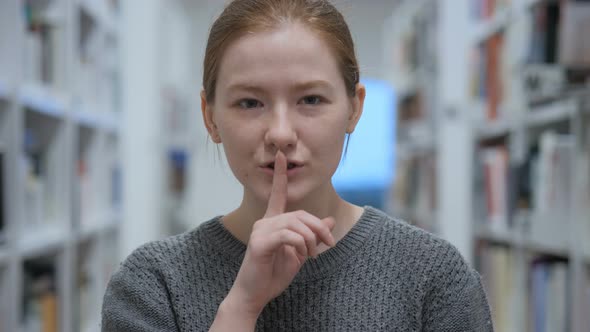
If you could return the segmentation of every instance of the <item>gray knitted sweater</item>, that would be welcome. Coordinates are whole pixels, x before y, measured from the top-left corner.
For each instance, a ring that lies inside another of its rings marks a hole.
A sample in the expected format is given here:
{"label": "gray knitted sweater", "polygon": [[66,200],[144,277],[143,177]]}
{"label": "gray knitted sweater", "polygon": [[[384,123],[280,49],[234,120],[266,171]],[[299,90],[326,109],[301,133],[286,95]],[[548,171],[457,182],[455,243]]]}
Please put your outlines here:
{"label": "gray knitted sweater", "polygon": [[[493,331],[489,309],[479,276],[463,259],[455,247],[443,240],[408,224],[391,218],[375,208],[366,207],[362,217],[341,241],[315,259],[309,259],[286,290],[266,306],[257,322],[257,331],[478,331]],[[106,291],[102,311],[102,331],[207,331],[215,318],[218,306],[231,288],[244,256],[246,246],[231,235],[217,217],[186,233],[144,245],[132,253],[112,276]]]}

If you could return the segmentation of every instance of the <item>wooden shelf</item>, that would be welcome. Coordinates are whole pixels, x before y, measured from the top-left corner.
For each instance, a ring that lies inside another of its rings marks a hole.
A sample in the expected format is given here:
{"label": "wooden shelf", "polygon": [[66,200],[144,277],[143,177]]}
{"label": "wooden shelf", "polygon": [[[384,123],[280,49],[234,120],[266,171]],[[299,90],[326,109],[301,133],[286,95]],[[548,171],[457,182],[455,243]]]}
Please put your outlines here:
{"label": "wooden shelf", "polygon": [[578,110],[579,107],[576,100],[568,99],[540,106],[536,106],[527,112],[525,122],[528,127],[537,127],[544,126],[559,122],[571,120]]}
{"label": "wooden shelf", "polygon": [[30,84],[22,87],[19,93],[19,100],[24,106],[33,111],[41,113],[52,117],[59,118],[64,117],[67,107],[67,102],[65,97],[57,95],[51,92],[47,88],[37,85]]}
{"label": "wooden shelf", "polygon": [[478,123],[476,126],[475,125],[477,138],[480,140],[489,140],[503,137],[509,135],[514,129],[516,124],[516,120],[501,119],[491,122]]}
{"label": "wooden shelf", "polygon": [[[397,141],[396,148],[396,153],[402,156],[413,156],[432,152],[436,150],[436,144],[434,136],[431,130],[428,129],[428,123],[420,123],[418,124],[410,124],[404,129],[407,133],[408,137]],[[398,131],[403,130],[398,127]]]}
{"label": "wooden shelf", "polygon": [[568,258],[570,255],[570,251],[567,245],[562,245],[536,240],[526,236],[526,234],[518,234],[517,231],[509,229],[500,231],[498,230],[492,230],[491,228],[484,226],[479,226],[474,233],[476,238],[485,241],[506,245],[515,248],[520,248],[534,254],[555,256],[557,257]]}
{"label": "wooden shelf", "polygon": [[473,32],[472,39],[474,43],[479,43],[483,42],[506,27],[510,21],[512,13],[512,9],[508,7],[500,10],[489,19],[483,22],[477,24]]}
{"label": "wooden shelf", "polygon": [[83,241],[111,231],[119,227],[120,223],[120,216],[117,212],[112,212],[99,218],[92,219],[93,221],[86,225],[82,225],[77,235],[77,241]]}
{"label": "wooden shelf", "polygon": [[506,7],[500,9],[490,18],[481,22],[477,22],[471,36],[471,42],[474,44],[480,44],[505,28],[513,21],[521,17],[527,11],[544,0],[522,0],[516,4],[513,2]]}
{"label": "wooden shelf", "polygon": [[52,251],[55,251],[64,248],[65,243],[69,237],[69,233],[66,229],[66,225],[52,225],[39,227],[35,227],[35,230],[29,229],[22,233],[22,235],[17,244],[19,254],[23,257],[32,257]]}
{"label": "wooden shelf", "polygon": [[106,131],[105,132],[114,134],[118,133],[120,120],[118,114],[108,113],[97,113],[88,111],[78,111],[73,114],[73,118],[78,125],[85,126],[93,129]]}

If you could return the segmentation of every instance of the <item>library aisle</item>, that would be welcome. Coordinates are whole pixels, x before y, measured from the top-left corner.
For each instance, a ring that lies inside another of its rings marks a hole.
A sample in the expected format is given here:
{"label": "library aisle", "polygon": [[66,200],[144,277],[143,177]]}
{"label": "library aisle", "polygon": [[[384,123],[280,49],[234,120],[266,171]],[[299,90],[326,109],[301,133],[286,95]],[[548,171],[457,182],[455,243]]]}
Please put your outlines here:
{"label": "library aisle", "polygon": [[[200,117],[199,91],[203,51],[209,26],[222,7],[222,1],[190,0],[1,0],[0,5],[0,331],[100,331],[100,310],[106,283],[123,258],[142,243],[187,230],[239,203],[242,188],[232,177],[222,155],[208,139]],[[590,0],[350,0],[342,8],[355,39],[363,77],[390,84],[396,93],[394,180],[379,194],[386,212],[451,241],[481,275],[492,307],[496,332],[590,332],[590,43]]]}
{"label": "library aisle", "polygon": [[590,240],[590,44],[581,41],[590,33],[590,1],[499,0],[399,1],[390,19],[390,34],[383,37],[391,52],[390,79],[398,89],[398,170],[391,196],[390,213],[400,215],[417,225],[439,234],[454,243],[481,274],[491,303],[496,331],[590,331]]}
{"label": "library aisle", "polygon": [[0,331],[98,331],[100,302],[109,277],[118,262],[116,258],[121,201],[120,185],[121,167],[119,156],[119,76],[118,59],[117,5],[115,1],[65,0],[34,1],[7,0],[0,3],[0,160]]}

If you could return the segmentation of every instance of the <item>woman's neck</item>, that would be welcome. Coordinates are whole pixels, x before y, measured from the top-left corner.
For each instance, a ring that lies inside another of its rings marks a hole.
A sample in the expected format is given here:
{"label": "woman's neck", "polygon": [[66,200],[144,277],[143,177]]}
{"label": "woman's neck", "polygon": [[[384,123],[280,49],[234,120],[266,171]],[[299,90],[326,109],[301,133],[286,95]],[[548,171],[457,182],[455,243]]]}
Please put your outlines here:
{"label": "woman's neck", "polygon": [[[363,208],[347,202],[338,195],[331,185],[330,188],[320,195],[310,195],[307,199],[296,204],[288,204],[285,212],[303,210],[321,219],[331,216],[336,220],[336,224],[332,232],[336,241],[340,240],[352,227],[358,220],[363,212]],[[248,242],[254,223],[263,218],[266,211],[266,202],[261,202],[244,193],[242,202],[238,208],[222,218],[224,226],[232,235],[245,244]],[[321,199],[314,199],[317,197],[321,197]]]}

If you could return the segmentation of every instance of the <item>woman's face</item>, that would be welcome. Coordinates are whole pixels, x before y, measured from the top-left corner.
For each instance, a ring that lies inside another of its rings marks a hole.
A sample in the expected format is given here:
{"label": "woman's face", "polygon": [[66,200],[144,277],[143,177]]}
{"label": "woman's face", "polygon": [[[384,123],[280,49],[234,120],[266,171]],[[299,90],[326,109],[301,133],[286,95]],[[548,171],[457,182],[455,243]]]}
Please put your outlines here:
{"label": "woman's face", "polygon": [[348,97],[342,76],[335,58],[325,42],[315,33],[298,24],[288,24],[277,30],[250,33],[230,44],[221,60],[214,103],[208,105],[203,99],[203,112],[206,124],[213,141],[223,144],[230,169],[245,188],[245,195],[253,195],[256,200],[266,201],[270,194],[273,176],[273,163],[277,151],[281,149],[289,162],[287,199],[289,204],[301,202],[306,197],[321,197],[331,186],[331,178],[339,163],[346,133],[353,131],[362,111],[365,89],[359,84],[355,98]]}

